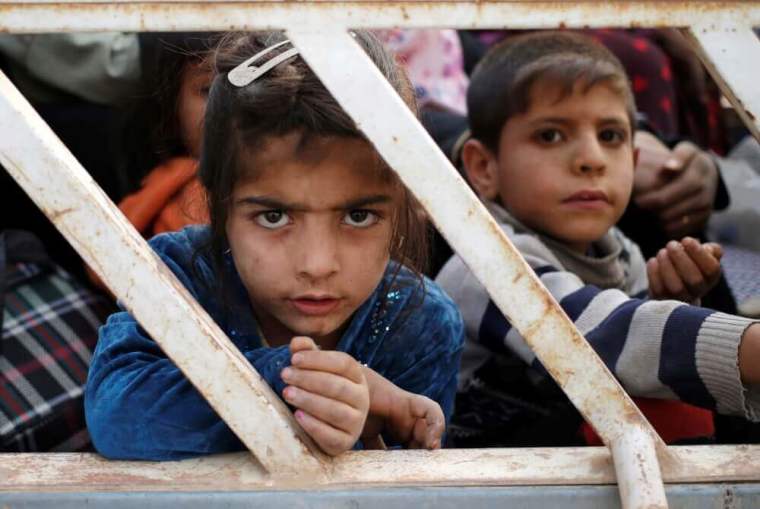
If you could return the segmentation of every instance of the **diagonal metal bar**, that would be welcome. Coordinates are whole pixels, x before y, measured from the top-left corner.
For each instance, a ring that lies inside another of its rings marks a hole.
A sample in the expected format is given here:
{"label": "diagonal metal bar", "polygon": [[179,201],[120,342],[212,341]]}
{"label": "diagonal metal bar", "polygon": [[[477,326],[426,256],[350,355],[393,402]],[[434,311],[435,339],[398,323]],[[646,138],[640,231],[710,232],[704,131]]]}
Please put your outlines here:
{"label": "diagonal metal bar", "polygon": [[0,162],[114,293],[208,401],[271,475],[282,476],[308,474],[321,475],[325,467],[323,457],[297,424],[285,406],[219,328],[155,254],[8,79],[0,72]]}
{"label": "diagonal metal bar", "polygon": [[644,472],[635,481],[621,483],[624,506],[629,507],[665,507],[666,503],[655,448],[666,457],[666,447],[654,430],[498,226],[385,79],[347,32],[303,30],[300,26],[287,28],[288,35],[320,79],[368,137],[383,157],[421,202],[440,231],[485,287],[498,307],[518,330],[556,381],[613,452],[622,451],[623,472]]}
{"label": "diagonal metal bar", "polygon": [[739,1],[674,0],[664,2],[645,0],[624,0],[601,2],[595,0],[575,1],[514,0],[496,1],[350,1],[330,0],[313,2],[258,0],[212,0],[202,1],[174,0],[113,1],[91,0],[70,1],[46,0],[0,0],[0,29],[18,33],[106,31],[210,30],[282,28],[297,19],[302,27],[323,28],[353,27],[390,28],[400,26],[407,28],[425,28],[449,26],[460,28],[580,28],[595,27],[668,26],[684,27],[719,18],[760,26],[760,2],[755,0]]}
{"label": "diagonal metal bar", "polygon": [[760,67],[756,66],[760,53],[760,41],[753,30],[753,26],[745,22],[737,23],[733,20],[727,21],[717,20],[703,21],[684,31],[691,44],[712,76],[752,134],[760,141]]}

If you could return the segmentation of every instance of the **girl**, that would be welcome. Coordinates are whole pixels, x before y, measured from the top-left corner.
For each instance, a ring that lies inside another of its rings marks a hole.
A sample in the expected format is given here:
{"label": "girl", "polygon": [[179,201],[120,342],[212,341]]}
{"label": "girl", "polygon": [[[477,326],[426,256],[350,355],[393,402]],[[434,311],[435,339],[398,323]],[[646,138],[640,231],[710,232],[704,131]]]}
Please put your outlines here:
{"label": "girl", "polygon": [[[201,143],[203,117],[209,89],[213,75],[208,58],[211,49],[221,36],[216,33],[140,33],[141,62],[144,78],[141,84],[142,90],[129,109],[124,122],[121,169],[120,174],[125,176],[127,186],[132,192],[119,203],[119,208],[138,231],[147,238],[159,233],[179,230],[190,224],[204,224],[209,222],[202,188],[197,178],[197,169]],[[94,271],[87,267],[87,273],[92,283],[104,289],[104,285]]]}
{"label": "girl", "polygon": [[158,233],[178,230],[189,224],[208,223],[208,218],[201,187],[196,178],[197,166],[201,143],[203,116],[213,73],[207,57],[221,35],[216,33],[147,33],[140,36],[143,76],[143,91],[133,105],[126,121],[124,174],[128,175],[130,187],[136,190],[118,205],[139,232],[149,237]]}
{"label": "girl", "polygon": [[[451,410],[464,331],[458,310],[436,285],[419,275],[425,251],[425,230],[415,200],[280,33],[226,36],[216,54],[217,73],[208,98],[199,176],[206,191],[211,225],[158,236],[150,244],[278,394],[295,410],[295,418],[322,449],[331,456],[374,441],[379,433],[390,443],[411,447],[437,448]],[[102,330],[89,375],[86,397],[87,422],[97,450],[110,458],[171,459],[241,449],[243,445],[130,315],[123,312],[112,315]],[[407,103],[414,109],[413,91],[405,76],[373,36],[357,32],[356,39]],[[265,50],[255,62],[245,62]]]}

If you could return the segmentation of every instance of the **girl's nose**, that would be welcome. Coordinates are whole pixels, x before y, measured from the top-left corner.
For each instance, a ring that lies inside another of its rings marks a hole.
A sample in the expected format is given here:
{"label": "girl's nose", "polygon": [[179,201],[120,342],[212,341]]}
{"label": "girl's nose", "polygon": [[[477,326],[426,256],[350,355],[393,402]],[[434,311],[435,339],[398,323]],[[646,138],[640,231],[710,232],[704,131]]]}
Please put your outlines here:
{"label": "girl's nose", "polygon": [[298,267],[298,276],[314,281],[326,279],[339,271],[340,267],[338,253],[338,244],[339,240],[336,232],[329,228],[312,225],[304,228],[300,239]]}
{"label": "girl's nose", "polygon": [[606,167],[606,160],[604,150],[595,134],[592,136],[586,136],[579,140],[573,162],[573,168],[574,172],[582,174],[591,174],[602,173]]}

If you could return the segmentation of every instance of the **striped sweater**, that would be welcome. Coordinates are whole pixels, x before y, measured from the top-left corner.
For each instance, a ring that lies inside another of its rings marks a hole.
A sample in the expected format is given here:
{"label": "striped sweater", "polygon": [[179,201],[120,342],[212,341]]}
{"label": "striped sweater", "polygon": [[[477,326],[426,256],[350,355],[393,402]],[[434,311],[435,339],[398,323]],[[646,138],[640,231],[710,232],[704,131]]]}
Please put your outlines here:
{"label": "striped sweater", "polygon": [[[583,256],[571,251],[563,244],[527,229],[496,204],[488,203],[488,208],[523,256],[604,362],[631,395],[664,399],[676,399],[722,413],[741,415],[753,421],[760,420],[760,390],[742,386],[737,364],[738,348],[742,334],[753,321],[674,301],[646,300],[647,283],[645,262],[637,246],[614,227],[592,247],[593,256]],[[455,413],[450,431],[455,446],[494,446],[571,445],[580,442],[577,431],[581,418],[541,365],[520,335],[497,309],[484,288],[457,255],[442,268],[437,280],[460,307],[465,323],[467,340],[462,359]]]}

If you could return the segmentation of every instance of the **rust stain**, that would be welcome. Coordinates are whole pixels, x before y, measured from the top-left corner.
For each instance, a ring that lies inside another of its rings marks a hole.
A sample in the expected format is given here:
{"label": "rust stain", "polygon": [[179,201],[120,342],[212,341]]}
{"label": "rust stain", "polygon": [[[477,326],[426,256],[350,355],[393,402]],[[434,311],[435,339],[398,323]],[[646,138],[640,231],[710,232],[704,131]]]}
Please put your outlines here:
{"label": "rust stain", "polygon": [[71,207],[55,211],[51,210],[50,211],[46,210],[46,214],[52,222],[56,222],[62,217],[66,215],[76,211],[78,209]]}

